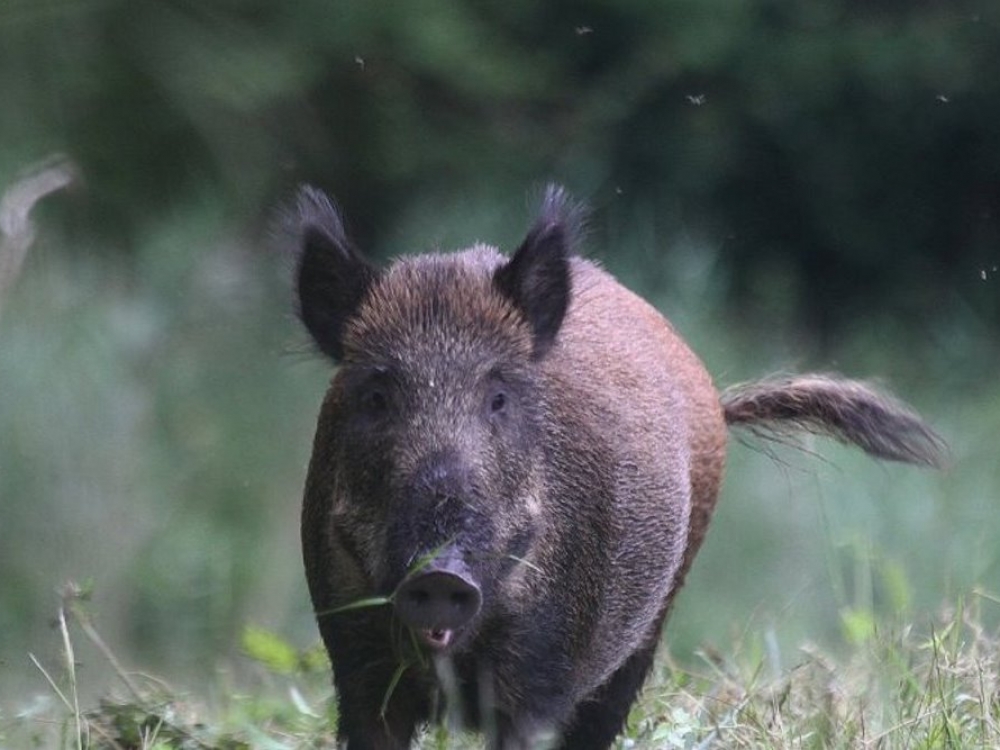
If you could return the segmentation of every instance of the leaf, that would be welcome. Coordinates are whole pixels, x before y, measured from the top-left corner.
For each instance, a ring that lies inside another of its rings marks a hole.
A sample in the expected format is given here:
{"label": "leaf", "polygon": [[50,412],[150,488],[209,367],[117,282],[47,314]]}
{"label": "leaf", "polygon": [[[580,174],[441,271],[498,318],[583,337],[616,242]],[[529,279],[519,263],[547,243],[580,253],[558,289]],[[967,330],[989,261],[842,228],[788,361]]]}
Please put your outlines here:
{"label": "leaf", "polygon": [[327,651],[321,642],[307,649],[300,654],[300,669],[306,674],[327,673],[331,667]]}
{"label": "leaf", "polygon": [[840,614],[842,628],[847,641],[857,647],[869,642],[875,636],[876,624],[872,612],[855,608],[847,607],[842,610]]}
{"label": "leaf", "polygon": [[308,703],[302,695],[300,691],[296,686],[292,686],[289,691],[290,697],[294,706],[299,713],[314,718],[321,718],[319,714],[312,710]]}
{"label": "leaf", "polygon": [[295,672],[299,664],[299,656],[297,650],[275,633],[253,626],[247,626],[242,633],[241,642],[242,649],[249,657],[262,664],[274,673],[287,675]]}

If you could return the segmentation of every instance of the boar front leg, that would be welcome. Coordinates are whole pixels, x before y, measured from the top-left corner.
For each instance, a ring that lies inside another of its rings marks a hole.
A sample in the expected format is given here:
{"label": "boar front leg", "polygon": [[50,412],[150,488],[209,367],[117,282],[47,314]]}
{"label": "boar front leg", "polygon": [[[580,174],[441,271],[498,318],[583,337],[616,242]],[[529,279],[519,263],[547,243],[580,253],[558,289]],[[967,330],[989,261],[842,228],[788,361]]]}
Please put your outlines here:
{"label": "boar front leg", "polygon": [[[566,677],[572,673],[572,661],[564,655],[560,655],[558,647],[552,644],[551,648],[537,650],[535,658],[516,663],[513,668],[507,663],[497,676],[496,690],[500,705],[484,727],[490,750],[533,750],[558,747],[562,727],[567,726],[572,718],[574,702],[570,690],[572,680]],[[548,653],[548,659],[537,657],[538,653]]]}
{"label": "boar front leg", "polygon": [[404,677],[395,686],[383,713],[382,706],[393,676],[393,670],[384,668],[379,664],[368,664],[359,669],[344,668],[344,664],[335,667],[335,683],[338,707],[338,744],[348,750],[403,750],[411,744],[417,725],[428,718],[427,702],[421,687]]}
{"label": "boar front leg", "polygon": [[400,662],[393,647],[384,613],[371,610],[320,619],[321,631],[331,657],[338,710],[337,745],[353,750],[397,750],[409,747],[418,725],[428,719],[430,712],[429,688],[413,668],[405,670],[397,683],[393,684]]}
{"label": "boar front leg", "polygon": [[578,705],[574,718],[564,733],[558,748],[562,750],[605,750],[611,746],[624,727],[630,710],[652,666],[658,641],[655,637],[652,642],[633,654],[591,698]]}

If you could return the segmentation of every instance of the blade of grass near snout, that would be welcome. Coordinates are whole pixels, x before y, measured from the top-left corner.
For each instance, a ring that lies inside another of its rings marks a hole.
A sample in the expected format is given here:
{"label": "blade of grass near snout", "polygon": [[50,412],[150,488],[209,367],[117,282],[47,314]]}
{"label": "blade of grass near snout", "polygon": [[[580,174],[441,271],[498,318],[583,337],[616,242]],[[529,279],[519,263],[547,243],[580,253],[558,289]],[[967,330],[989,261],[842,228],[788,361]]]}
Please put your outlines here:
{"label": "blade of grass near snout", "polygon": [[403,661],[399,663],[396,668],[388,685],[381,704],[379,714],[384,722],[389,702],[398,684],[406,670],[411,666],[410,662]]}
{"label": "blade of grass near snout", "polygon": [[321,617],[358,609],[389,605],[393,603],[393,596],[375,596],[353,601],[341,606],[326,610],[316,612],[315,615]]}
{"label": "blade of grass near snout", "polygon": [[429,551],[412,562],[407,572],[407,576],[413,575],[421,570],[431,563],[442,551],[453,543],[454,539],[449,539],[444,542],[435,548]]}
{"label": "blade of grass near snout", "polygon": [[528,560],[517,556],[512,554],[508,554],[507,558],[512,560],[520,564],[522,564],[538,573],[542,572],[541,568],[536,565]]}
{"label": "blade of grass near snout", "polygon": [[410,649],[408,655],[400,657],[396,668],[385,691],[380,708],[380,717],[384,720],[388,705],[405,671],[416,664],[422,669],[428,669],[429,661],[419,645],[416,631],[408,626],[404,626],[402,633],[404,637],[408,637]]}
{"label": "blade of grass near snout", "polygon": [[[389,605],[393,604],[393,595],[384,596],[376,596],[363,598],[331,609],[316,612],[314,616],[321,617],[364,608]],[[421,570],[433,561],[444,548],[451,544],[453,540],[448,540],[420,557],[408,568],[407,575],[411,575]]]}

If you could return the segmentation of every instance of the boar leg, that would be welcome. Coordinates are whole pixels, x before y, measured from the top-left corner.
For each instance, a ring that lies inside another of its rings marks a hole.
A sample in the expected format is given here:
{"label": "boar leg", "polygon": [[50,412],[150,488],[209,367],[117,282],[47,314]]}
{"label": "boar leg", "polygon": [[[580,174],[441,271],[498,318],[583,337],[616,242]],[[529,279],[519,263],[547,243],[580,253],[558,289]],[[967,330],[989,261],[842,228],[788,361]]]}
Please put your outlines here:
{"label": "boar leg", "polygon": [[339,714],[338,725],[338,738],[350,750],[403,750],[409,747],[418,723],[426,718],[419,686],[409,685],[404,678],[397,684],[383,716],[380,709],[392,673],[382,674],[383,670],[369,666],[365,673],[354,673],[340,669],[336,677],[337,697]]}
{"label": "boar leg", "polygon": [[652,666],[658,641],[654,637],[650,643],[631,655],[625,663],[588,699],[579,704],[573,719],[566,729],[559,746],[560,750],[605,750],[611,746],[623,728],[631,708]]}
{"label": "boar leg", "polygon": [[395,750],[409,747],[417,725],[427,720],[430,714],[429,688],[413,668],[404,671],[396,684],[392,684],[400,663],[394,656],[386,630],[379,626],[378,613],[372,611],[354,614],[354,628],[332,618],[321,619],[321,630],[334,666],[333,674],[338,708],[338,738],[350,750]]}

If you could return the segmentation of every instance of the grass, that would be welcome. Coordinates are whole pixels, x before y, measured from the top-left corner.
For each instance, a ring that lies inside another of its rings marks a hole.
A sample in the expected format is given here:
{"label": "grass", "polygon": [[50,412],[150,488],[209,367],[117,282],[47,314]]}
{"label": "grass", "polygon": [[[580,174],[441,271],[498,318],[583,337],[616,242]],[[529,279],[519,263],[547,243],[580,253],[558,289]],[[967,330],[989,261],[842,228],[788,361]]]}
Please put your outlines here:
{"label": "grass", "polygon": [[785,661],[774,639],[765,634],[724,654],[702,652],[702,667],[694,672],[667,663],[633,715],[625,746],[648,747],[803,748],[993,748],[1000,744],[1000,680],[997,669],[999,656],[997,635],[987,633],[979,624],[976,612],[981,603],[976,599],[974,608],[956,607],[925,626],[881,624],[873,629],[869,638],[854,645],[845,655],[835,657],[810,644],[799,648]]}
{"label": "grass", "polygon": [[[724,652],[707,648],[698,652],[695,665],[679,664],[664,648],[642,697],[631,713],[619,748],[902,748],[913,749],[992,748],[1000,746],[1000,637],[982,627],[983,608],[1000,608],[1000,597],[978,590],[928,623],[876,622],[841,655],[807,644],[786,652],[772,631],[747,632]],[[0,708],[0,748],[191,750],[286,750],[334,745],[336,717],[326,660],[320,648],[299,652],[277,635],[256,628],[244,632],[242,648],[257,673],[260,689],[229,693],[219,684],[205,690],[222,698],[187,695],[154,678],[126,671],[97,631],[87,608],[87,590],[71,585],[64,588],[56,621],[63,659],[59,672],[35,662],[50,691],[19,706]],[[120,678],[122,692],[101,698],[94,707],[82,708],[78,696],[76,642],[81,638],[107,660]],[[443,728],[428,728],[417,746],[436,750],[482,747],[481,740],[468,736],[451,737]]]}
{"label": "grass", "polygon": [[[58,673],[31,656],[50,692],[30,698],[24,705],[12,708],[0,707],[0,748],[53,748],[61,750],[105,749],[110,750],[225,750],[297,748],[332,744],[336,717],[330,714],[329,664],[320,648],[300,653],[274,634],[255,628],[245,629],[242,646],[266,685],[262,690],[231,690],[231,685],[215,684],[205,692],[223,697],[189,696],[154,676],[127,671],[101,637],[88,610],[88,591],[71,583],[63,588],[55,624],[62,647],[62,661]],[[82,708],[79,693],[77,649],[73,643],[82,636],[87,646],[106,660],[119,679],[120,688],[100,698],[93,707]]]}

